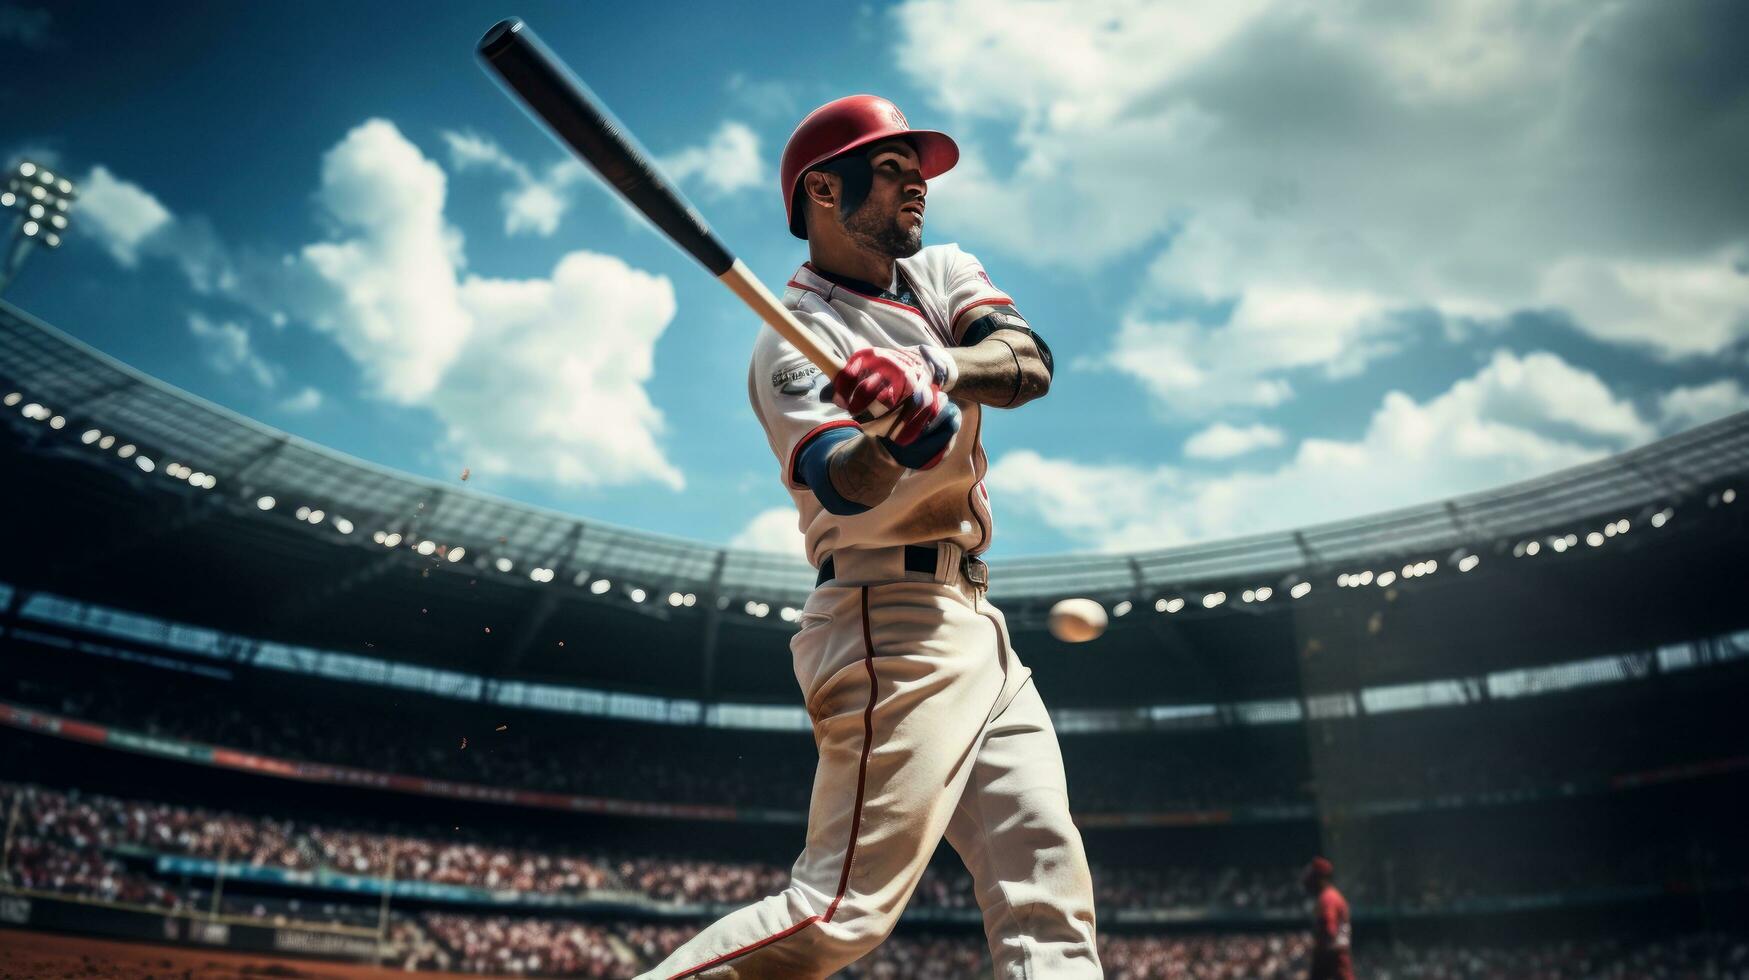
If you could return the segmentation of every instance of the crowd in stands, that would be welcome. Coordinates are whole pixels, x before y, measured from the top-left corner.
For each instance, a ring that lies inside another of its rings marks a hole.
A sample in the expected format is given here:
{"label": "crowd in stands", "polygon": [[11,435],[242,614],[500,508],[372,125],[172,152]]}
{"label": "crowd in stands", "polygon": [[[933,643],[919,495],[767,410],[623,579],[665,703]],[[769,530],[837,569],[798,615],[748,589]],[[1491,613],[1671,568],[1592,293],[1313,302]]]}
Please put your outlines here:
{"label": "crowd in stands", "polygon": [[[9,871],[28,886],[149,904],[176,898],[115,862],[116,853],[187,856],[259,868],[307,871],[323,868],[355,875],[581,899],[639,897],[652,903],[691,906],[739,905],[779,891],[788,882],[788,866],[762,862],[569,850],[558,846],[536,848],[386,830],[342,829],[304,822],[0,782],[0,811],[7,814],[14,843]],[[1434,849],[1405,846],[1374,869],[1348,869],[1342,884],[1352,902],[1434,910],[1462,901],[1552,891],[1639,885],[1660,888],[1671,881],[1749,883],[1749,853],[1739,848],[1723,858],[1716,852],[1646,841],[1635,851],[1600,860],[1595,851],[1549,846],[1528,839],[1523,848]],[[1305,908],[1294,866],[1094,865],[1097,902],[1106,909],[1194,909],[1297,914]],[[910,905],[917,909],[976,909],[970,878],[961,867],[936,863],[927,868]]]}
{"label": "crowd in stands", "polygon": [[[1216,730],[1153,735],[1075,735],[1062,738],[1073,805],[1080,814],[1301,804],[1344,805],[1360,800],[1567,790],[1573,785],[1684,761],[1749,753],[1749,738],[1716,698],[1691,699],[1679,727],[1622,688],[1540,699],[1396,714],[1342,724],[1331,749],[1309,744],[1295,725],[1254,726],[1238,734]],[[666,802],[806,809],[814,765],[813,746],[804,733],[737,733],[733,739],[684,726],[614,723],[536,711],[504,712],[516,721],[502,732],[479,723],[480,707],[410,694],[366,711],[347,701],[360,691],[338,684],[333,699],[276,699],[254,688],[193,677],[155,686],[153,698],[141,698],[127,679],[84,674],[0,678],[0,696],[59,713],[168,738],[187,739],[279,757],[505,787]]]}

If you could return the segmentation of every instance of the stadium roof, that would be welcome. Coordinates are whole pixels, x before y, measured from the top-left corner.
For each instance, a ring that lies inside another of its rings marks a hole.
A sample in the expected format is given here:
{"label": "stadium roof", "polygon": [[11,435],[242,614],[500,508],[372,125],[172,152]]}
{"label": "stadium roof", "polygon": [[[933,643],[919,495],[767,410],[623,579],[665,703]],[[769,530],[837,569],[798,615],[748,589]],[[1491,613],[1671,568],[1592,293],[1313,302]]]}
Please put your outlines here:
{"label": "stadium roof", "polygon": [[[374,531],[464,549],[476,563],[506,560],[516,569],[552,569],[561,581],[614,577],[680,593],[760,595],[798,604],[812,587],[813,571],[798,558],[740,550],[597,522],[392,470],[280,432],[133,369],[0,300],[0,381],[28,407],[62,416],[73,430],[97,429],[138,446],[138,452],[213,475],[239,508],[253,507],[261,495],[345,517],[365,545]],[[1262,584],[1298,570],[1329,569],[1390,556],[1435,552],[1520,537],[1612,512],[1629,512],[1656,501],[1677,499],[1749,469],[1749,413],[1742,413],[1605,460],[1494,490],[1307,528],[1121,555],[1071,555],[993,562],[993,598],[1030,601],[1069,594],[1144,597],[1188,583],[1251,578]]]}

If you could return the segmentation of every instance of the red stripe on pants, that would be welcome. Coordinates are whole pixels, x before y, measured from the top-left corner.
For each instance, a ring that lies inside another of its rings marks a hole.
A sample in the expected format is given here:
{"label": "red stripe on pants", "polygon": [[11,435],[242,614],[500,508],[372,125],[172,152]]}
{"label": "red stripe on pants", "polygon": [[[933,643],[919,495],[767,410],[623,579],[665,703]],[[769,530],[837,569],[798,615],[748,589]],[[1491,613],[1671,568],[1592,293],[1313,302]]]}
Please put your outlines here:
{"label": "red stripe on pants", "polygon": [[861,607],[862,629],[865,645],[865,664],[870,683],[869,699],[864,712],[864,743],[860,756],[856,795],[849,841],[836,894],[823,916],[811,916],[780,932],[672,976],[668,980],[676,980],[699,973],[749,953],[794,934],[817,921],[831,921],[847,891],[865,798],[867,768],[873,740],[872,714],[878,697],[878,680],[874,664],[874,651],[868,613],[868,586],[861,588]]}

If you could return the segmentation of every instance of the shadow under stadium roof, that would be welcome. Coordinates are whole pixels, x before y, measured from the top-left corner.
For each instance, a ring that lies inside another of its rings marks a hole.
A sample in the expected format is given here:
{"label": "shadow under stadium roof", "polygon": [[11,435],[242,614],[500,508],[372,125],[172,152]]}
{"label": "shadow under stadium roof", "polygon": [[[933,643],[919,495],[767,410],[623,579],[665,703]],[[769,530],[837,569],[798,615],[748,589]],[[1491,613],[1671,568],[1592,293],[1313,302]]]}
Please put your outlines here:
{"label": "shadow under stadium roof", "polygon": [[[4,301],[0,301],[0,383],[23,396],[4,416],[12,427],[37,425],[16,413],[31,402],[65,416],[70,431],[96,429],[138,445],[141,454],[216,476],[219,494],[244,511],[271,495],[279,506],[320,508],[330,522],[342,517],[358,530],[349,536],[369,548],[373,531],[400,535],[401,542],[465,548],[467,558],[483,568],[507,559],[514,575],[550,568],[562,584],[618,579],[675,594],[755,595],[799,605],[812,586],[813,572],[800,558],[738,550],[597,522],[388,469],[291,436],[187,393],[112,359]],[[1071,594],[1143,599],[1194,583],[1249,579],[1270,584],[1282,576],[1502,542],[1683,497],[1749,469],[1749,413],[1742,413],[1605,460],[1494,490],[1313,527],[1121,555],[1067,555],[992,562],[992,597],[1000,601],[1041,600]]]}

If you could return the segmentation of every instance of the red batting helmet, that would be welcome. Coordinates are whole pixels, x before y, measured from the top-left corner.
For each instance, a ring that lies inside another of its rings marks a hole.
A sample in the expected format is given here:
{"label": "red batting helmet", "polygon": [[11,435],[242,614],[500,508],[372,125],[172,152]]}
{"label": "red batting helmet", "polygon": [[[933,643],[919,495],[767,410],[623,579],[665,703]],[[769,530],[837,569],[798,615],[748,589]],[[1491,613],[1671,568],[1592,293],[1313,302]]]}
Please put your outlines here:
{"label": "red batting helmet", "polygon": [[790,230],[798,238],[806,239],[804,211],[795,204],[801,177],[811,169],[835,157],[879,141],[895,137],[908,137],[918,153],[925,181],[951,169],[959,160],[959,148],[949,136],[937,131],[911,129],[901,110],[887,99],[867,94],[844,97],[819,107],[805,117],[788,140],[781,158],[780,181]]}

